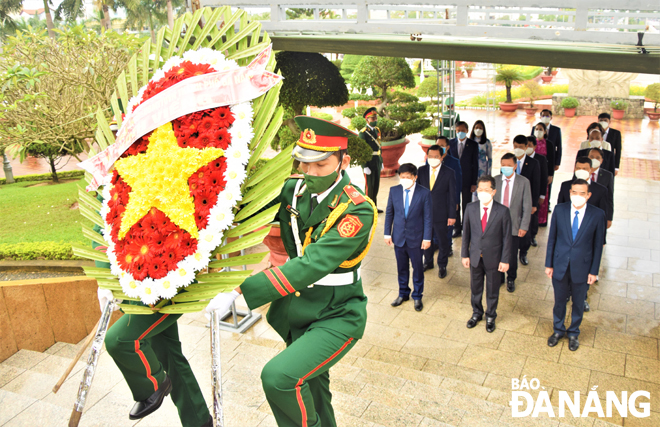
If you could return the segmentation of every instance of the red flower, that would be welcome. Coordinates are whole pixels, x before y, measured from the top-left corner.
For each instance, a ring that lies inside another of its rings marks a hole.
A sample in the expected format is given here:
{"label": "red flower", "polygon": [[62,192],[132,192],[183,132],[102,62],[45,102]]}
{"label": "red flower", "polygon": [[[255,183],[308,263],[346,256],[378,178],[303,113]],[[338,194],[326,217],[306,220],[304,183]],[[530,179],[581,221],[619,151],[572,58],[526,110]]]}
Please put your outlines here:
{"label": "red flower", "polygon": [[148,275],[148,267],[147,269],[148,262],[144,258],[140,257],[133,262],[129,268],[129,272],[133,275],[134,278],[141,281],[145,279]]}
{"label": "red flower", "polygon": [[194,148],[197,148],[202,149],[207,147],[211,145],[214,141],[213,135],[210,134],[210,132],[206,132],[201,134],[197,137],[197,147]]}
{"label": "red flower", "polygon": [[235,118],[231,111],[228,107],[219,107],[214,110],[212,115],[215,121],[216,126],[226,128],[230,126],[235,120]]}
{"label": "red flower", "polygon": [[216,128],[217,124],[213,117],[204,117],[199,124],[199,128],[201,132],[206,132],[214,130]]}
{"label": "red flower", "polygon": [[153,233],[149,236],[150,238],[150,247],[158,254],[162,253],[164,251],[166,238],[164,234],[156,232],[157,233]]}
{"label": "red flower", "polygon": [[231,136],[226,128],[221,128],[214,131],[212,143],[210,145],[211,147],[218,148],[225,150],[227,149],[229,145],[231,140]]}
{"label": "red flower", "polygon": [[166,276],[169,269],[167,265],[167,261],[161,256],[157,256],[149,263],[148,268],[148,275],[153,279],[159,279]]}
{"label": "red flower", "polygon": [[184,233],[182,230],[178,230],[169,234],[166,238],[164,246],[165,246],[165,250],[179,249],[183,240]]}
{"label": "red flower", "polygon": [[208,165],[203,168],[200,169],[200,170],[208,168],[212,171],[220,171],[224,173],[226,169],[226,158],[223,156],[221,156],[208,164]]}
{"label": "red flower", "polygon": [[182,64],[184,68],[184,73],[186,76],[186,78],[206,74],[214,71],[209,64],[194,64],[189,61],[184,61]]}
{"label": "red flower", "polygon": [[204,213],[206,214],[202,216],[205,218],[207,217],[210,210],[217,202],[217,193],[211,188],[206,187],[203,191],[201,191],[199,195],[195,197],[195,204],[196,212]]}
{"label": "red flower", "polygon": [[173,248],[166,248],[162,254],[161,253],[161,258],[165,263],[167,270],[173,270],[176,266],[179,261],[183,259],[183,257],[180,250],[178,246]]}
{"label": "red flower", "polygon": [[181,239],[180,248],[181,254],[185,257],[192,254],[196,251],[197,247],[197,240],[195,239],[187,233],[184,233]]}
{"label": "red flower", "polygon": [[[206,186],[213,188],[214,192],[218,193],[224,189],[225,180],[223,172],[217,171],[213,171],[209,173],[206,179]],[[218,187],[222,188],[218,190]]]}

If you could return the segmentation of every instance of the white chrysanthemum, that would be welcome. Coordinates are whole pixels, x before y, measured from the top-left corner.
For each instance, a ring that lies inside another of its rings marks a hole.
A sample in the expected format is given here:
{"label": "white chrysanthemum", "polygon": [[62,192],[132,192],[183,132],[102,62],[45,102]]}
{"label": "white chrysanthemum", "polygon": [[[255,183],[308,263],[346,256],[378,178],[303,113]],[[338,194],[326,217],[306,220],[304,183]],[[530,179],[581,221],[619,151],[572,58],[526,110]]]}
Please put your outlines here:
{"label": "white chrysanthemum", "polygon": [[240,162],[241,165],[247,165],[250,156],[250,152],[247,146],[240,146],[239,144],[235,144],[231,143],[233,144],[225,151],[225,155],[227,159],[227,163],[234,162]]}
{"label": "white chrysanthemum", "polygon": [[195,278],[195,271],[189,260],[190,255],[183,260],[179,262],[177,266],[175,271],[173,272],[177,282],[177,288],[185,287],[192,283]]}
{"label": "white chrysanthemum", "polygon": [[210,214],[210,218],[212,221],[216,221],[221,230],[225,230],[231,225],[233,221],[233,217],[232,208],[229,204],[223,202],[222,194],[224,192],[223,190],[218,198],[218,203],[211,209]]}
{"label": "white chrysanthemum", "polygon": [[236,121],[246,121],[248,124],[252,122],[253,116],[253,111],[250,102],[244,102],[232,106],[231,111],[234,115]]}
{"label": "white chrysanthemum", "polygon": [[235,122],[229,130],[231,137],[231,145],[243,148],[248,146],[254,136],[251,126],[249,124]]}
{"label": "white chrysanthemum", "polygon": [[[166,72],[177,66],[183,61],[181,57],[177,56],[173,56],[167,60],[160,69],[165,71],[163,72]],[[155,81],[153,78],[150,80]]]}
{"label": "white chrysanthemum", "polygon": [[164,78],[165,76],[165,71],[161,68],[159,68],[154,74],[150,80],[153,81],[158,81]]}
{"label": "white chrysanthemum", "polygon": [[214,222],[210,218],[207,227],[199,232],[198,246],[199,250],[211,252],[221,243],[222,239],[222,232],[214,230],[218,227],[214,227],[215,220]]}
{"label": "white chrysanthemum", "polygon": [[246,180],[247,174],[244,166],[238,162],[232,162],[227,164],[227,168],[225,171],[224,175],[227,185],[236,185],[240,186]]}
{"label": "white chrysanthemum", "polygon": [[111,191],[114,186],[110,183],[110,184],[103,186],[102,191],[101,189],[101,194],[104,200],[104,202],[111,199]]}
{"label": "white chrysanthemum", "polygon": [[166,299],[170,299],[174,297],[178,292],[176,284],[176,277],[173,275],[177,272],[173,271],[163,278],[155,280],[157,289],[159,290],[159,294],[161,298]]}
{"label": "white chrysanthemum", "polygon": [[214,66],[218,71],[226,71],[233,70],[241,67],[233,60],[224,60],[223,62]]}
{"label": "white chrysanthemum", "polygon": [[192,266],[195,271],[198,271],[204,268],[208,265],[210,258],[210,251],[204,250],[198,245],[196,252],[186,258],[186,261]]}
{"label": "white chrysanthemum", "polygon": [[154,280],[150,278],[145,278],[138,287],[139,293],[139,297],[143,303],[149,305],[153,305],[159,298],[155,284]]}
{"label": "white chrysanthemum", "polygon": [[132,298],[136,298],[140,297],[140,292],[139,288],[140,286],[140,282],[134,279],[130,273],[122,271],[119,275],[119,281],[123,291],[128,297]]}

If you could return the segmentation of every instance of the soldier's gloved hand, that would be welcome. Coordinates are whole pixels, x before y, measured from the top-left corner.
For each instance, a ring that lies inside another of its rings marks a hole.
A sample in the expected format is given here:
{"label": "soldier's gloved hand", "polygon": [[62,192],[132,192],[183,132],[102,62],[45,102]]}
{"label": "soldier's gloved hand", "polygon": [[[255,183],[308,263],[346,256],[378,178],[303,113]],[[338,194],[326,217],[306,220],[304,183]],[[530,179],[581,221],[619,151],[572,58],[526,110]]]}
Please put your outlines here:
{"label": "soldier's gloved hand", "polygon": [[[114,298],[111,290],[106,289],[98,288],[97,293],[98,298],[101,312],[103,312],[108,301],[112,301]],[[114,304],[111,311],[115,311],[119,309],[118,305]]]}
{"label": "soldier's gloved hand", "polygon": [[204,310],[206,318],[210,319],[212,312],[216,312],[221,315],[225,313],[230,310],[231,306],[239,295],[239,294],[235,289],[230,293],[221,293],[212,299]]}
{"label": "soldier's gloved hand", "polygon": [[371,173],[371,171],[369,167],[365,167],[363,170],[366,175],[370,175]]}

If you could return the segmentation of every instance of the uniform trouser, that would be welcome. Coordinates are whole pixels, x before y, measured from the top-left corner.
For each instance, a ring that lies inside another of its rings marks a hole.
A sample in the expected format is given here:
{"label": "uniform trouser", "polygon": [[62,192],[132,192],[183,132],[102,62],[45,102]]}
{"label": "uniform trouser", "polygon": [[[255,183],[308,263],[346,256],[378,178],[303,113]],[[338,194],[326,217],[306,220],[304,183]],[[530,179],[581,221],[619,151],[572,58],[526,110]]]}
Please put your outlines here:
{"label": "uniform trouser", "polygon": [[410,274],[409,269],[410,264],[412,264],[413,270],[413,289],[412,296],[413,300],[420,300],[423,295],[424,285],[423,252],[421,245],[416,247],[400,246],[395,246],[395,254],[397,265],[399,289],[399,296],[405,299],[409,298],[411,293],[409,285]]}
{"label": "uniform trouser", "polygon": [[[526,255],[531,245],[532,238],[535,237],[538,230],[538,223],[539,225],[538,216],[538,209],[536,213],[532,214],[530,220],[530,224],[529,229],[525,236],[520,240],[520,254]],[[533,230],[536,230],[533,235]]]}
{"label": "uniform trouser", "polygon": [[368,197],[377,205],[377,195],[379,190],[380,182],[380,171],[378,170],[371,169],[371,173],[368,175],[365,174],[366,188],[366,192]]}
{"label": "uniform trouser", "polygon": [[157,390],[168,374],[172,384],[171,397],[178,410],[183,427],[199,427],[208,421],[209,413],[205,400],[189,364],[182,352],[178,333],[177,320],[181,315],[164,315],[160,314],[146,315],[131,315],[125,314],[108,330],[105,340],[106,349],[121,371],[133,395],[135,401],[144,401]]}
{"label": "uniform trouser", "polygon": [[470,266],[471,280],[470,284],[471,288],[471,302],[473,310],[473,316],[481,317],[484,313],[484,309],[482,304],[484,285],[484,277],[486,280],[486,290],[487,310],[485,311],[487,318],[494,318],[497,316],[496,311],[498,304],[501,279],[501,275],[497,268],[491,270],[485,268],[483,258],[481,258],[477,266]]}
{"label": "uniform trouser", "polygon": [[[552,278],[555,299],[553,311],[553,318],[554,332],[562,335],[566,334],[577,337],[580,332],[579,327],[583,318],[584,306],[589,286],[586,282],[580,283],[576,283],[572,281],[570,273],[570,264],[563,278],[560,280]],[[572,307],[571,314],[571,323],[568,329],[565,327],[566,307],[569,295],[571,298]]]}
{"label": "uniform trouser", "polygon": [[447,225],[433,224],[433,238],[431,248],[424,250],[424,265],[433,265],[433,257],[435,248],[437,247],[438,253],[437,264],[439,268],[446,268],[448,263],[448,257],[451,246],[451,235],[447,232],[448,227]]}
{"label": "uniform trouser", "polygon": [[332,396],[329,387],[329,369],[334,365],[350,350],[357,340],[330,329],[318,327],[310,329],[267,363],[263,368],[261,376],[263,388],[268,402],[279,427],[337,427],[331,401]]}

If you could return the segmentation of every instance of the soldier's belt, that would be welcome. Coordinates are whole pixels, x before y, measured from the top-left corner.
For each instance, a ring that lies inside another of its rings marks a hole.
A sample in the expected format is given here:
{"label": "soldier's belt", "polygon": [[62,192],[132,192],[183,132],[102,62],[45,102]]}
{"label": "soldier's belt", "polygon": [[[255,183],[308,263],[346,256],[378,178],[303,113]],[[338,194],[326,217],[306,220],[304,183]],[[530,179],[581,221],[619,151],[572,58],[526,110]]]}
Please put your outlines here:
{"label": "soldier's belt", "polygon": [[318,281],[313,285],[326,286],[341,286],[354,284],[361,277],[360,272],[360,267],[357,270],[349,272],[343,273],[339,273],[329,274]]}
{"label": "soldier's belt", "polygon": [[381,151],[379,150],[377,151],[373,151],[373,156],[381,155]]}

